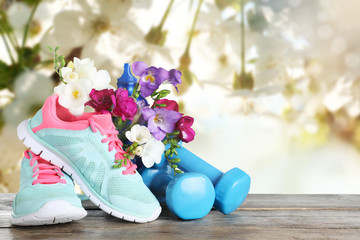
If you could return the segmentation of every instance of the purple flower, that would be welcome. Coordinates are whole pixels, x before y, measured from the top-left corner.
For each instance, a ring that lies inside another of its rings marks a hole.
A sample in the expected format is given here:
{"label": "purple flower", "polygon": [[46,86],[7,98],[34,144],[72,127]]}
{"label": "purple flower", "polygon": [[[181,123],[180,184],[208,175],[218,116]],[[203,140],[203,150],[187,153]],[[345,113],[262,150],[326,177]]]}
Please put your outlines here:
{"label": "purple flower", "polygon": [[113,110],[113,114],[116,116],[121,117],[124,122],[127,119],[133,120],[133,119],[137,112],[137,105],[134,100],[134,99],[128,96],[128,91],[125,89],[118,88],[115,94],[116,95],[112,95],[112,101],[114,105]]}
{"label": "purple flower", "polygon": [[114,95],[114,90],[112,89],[104,89],[99,91],[94,89],[92,89],[89,95],[91,99],[91,100],[84,104],[90,106],[95,109],[96,112],[100,112],[107,111],[111,108],[113,104],[112,101],[111,96]]}
{"label": "purple flower", "polygon": [[144,119],[148,121],[147,125],[149,130],[157,140],[162,141],[166,135],[166,133],[170,133],[174,131],[175,127],[175,123],[183,116],[181,114],[175,111],[169,110],[167,110],[163,108],[154,108],[156,109],[148,108],[143,108],[142,112]]}
{"label": "purple flower", "polygon": [[140,76],[139,84],[141,85],[140,92],[143,97],[146,97],[152,94],[160,85],[164,81],[169,79],[169,72],[166,70],[162,68],[157,68],[152,66],[148,67],[146,63],[139,61],[132,63],[132,70],[135,75]]}
{"label": "purple flower", "polygon": [[173,85],[178,92],[178,89],[176,85],[180,84],[182,83],[181,78],[182,74],[181,71],[179,71],[175,69],[171,69],[169,72],[169,80],[167,82]]}

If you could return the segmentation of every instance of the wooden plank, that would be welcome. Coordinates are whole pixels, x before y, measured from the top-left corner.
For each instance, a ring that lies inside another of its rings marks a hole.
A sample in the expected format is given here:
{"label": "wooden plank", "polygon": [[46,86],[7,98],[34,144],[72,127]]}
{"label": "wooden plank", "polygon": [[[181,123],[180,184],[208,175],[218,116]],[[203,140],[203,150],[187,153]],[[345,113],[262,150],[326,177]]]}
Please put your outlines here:
{"label": "wooden plank", "polygon": [[289,194],[249,194],[245,201],[241,206],[241,208],[302,208],[331,208],[342,209],[348,208],[360,209],[360,195],[354,194]]}
{"label": "wooden plank", "polygon": [[11,211],[11,204],[15,194],[0,194],[0,239],[136,239],[270,239],[360,239],[360,195],[271,195],[251,194],[241,208],[229,215],[224,215],[214,209],[205,218],[191,221],[182,221],[175,217],[166,207],[157,221],[146,224],[136,224],[123,221],[113,217],[99,210],[88,201],[84,204],[88,210],[88,217],[72,223],[49,226],[33,227],[12,227],[8,221]]}

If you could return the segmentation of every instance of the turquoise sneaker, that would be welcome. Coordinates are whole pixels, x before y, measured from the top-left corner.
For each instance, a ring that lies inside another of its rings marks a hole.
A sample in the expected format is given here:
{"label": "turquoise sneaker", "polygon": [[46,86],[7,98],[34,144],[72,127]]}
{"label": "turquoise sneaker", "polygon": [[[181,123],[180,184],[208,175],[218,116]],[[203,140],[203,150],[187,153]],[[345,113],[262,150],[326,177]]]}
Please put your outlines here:
{"label": "turquoise sneaker", "polygon": [[21,165],[20,188],[13,203],[13,212],[10,218],[10,222],[15,225],[27,226],[63,223],[81,219],[88,214],[83,208],[79,199],[74,191],[74,184],[70,177],[63,173],[59,167],[55,166],[29,150],[26,150]]}
{"label": "turquoise sneaker", "polygon": [[141,175],[136,170],[136,166],[129,161],[120,168],[113,168],[115,161],[123,158],[122,142],[117,137],[118,131],[115,130],[110,114],[86,113],[79,117],[75,117],[65,108],[58,103],[58,96],[53,95],[46,100],[43,107],[32,119],[23,121],[18,127],[18,136],[27,147],[31,147],[32,151],[61,168],[79,184],[83,191],[95,205],[110,215],[129,221],[143,223],[155,220],[161,214],[161,208],[156,198],[143,182]]}

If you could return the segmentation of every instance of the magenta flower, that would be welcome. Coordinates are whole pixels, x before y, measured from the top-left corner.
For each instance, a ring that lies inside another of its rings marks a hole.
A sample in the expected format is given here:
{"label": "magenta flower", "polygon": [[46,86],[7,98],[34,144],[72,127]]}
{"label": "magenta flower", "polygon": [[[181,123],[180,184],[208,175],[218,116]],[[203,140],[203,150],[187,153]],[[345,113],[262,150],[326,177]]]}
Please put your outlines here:
{"label": "magenta flower", "polygon": [[194,119],[191,117],[187,116],[183,116],[176,124],[176,130],[180,132],[178,136],[180,140],[187,143],[193,140],[195,136],[195,131],[190,127],[193,125]]}
{"label": "magenta flower", "polygon": [[150,96],[161,84],[164,81],[169,79],[169,72],[166,70],[162,68],[157,68],[152,66],[148,67],[146,63],[139,61],[132,63],[132,70],[135,75],[140,76],[139,83],[141,87],[140,90],[141,95],[144,97]]}
{"label": "magenta flower", "polygon": [[96,112],[100,112],[109,111],[113,104],[112,101],[112,97],[110,97],[114,95],[114,90],[112,89],[108,89],[98,90],[92,89],[89,95],[91,99],[92,100],[88,101],[85,105],[92,106],[90,107],[94,108]]}
{"label": "magenta flower", "polygon": [[119,88],[115,93],[116,94],[111,96],[112,100],[112,102],[114,105],[113,110],[113,114],[116,116],[121,117],[124,122],[126,119],[133,120],[133,119],[137,112],[137,105],[133,98],[129,97],[127,89],[123,89]]}
{"label": "magenta flower", "polygon": [[149,130],[157,140],[162,141],[166,135],[166,133],[171,133],[174,131],[175,127],[175,123],[180,119],[182,115],[179,113],[175,111],[169,110],[167,110],[163,108],[154,108],[156,109],[148,108],[143,108],[142,112],[144,119],[148,121],[147,125]]}
{"label": "magenta flower", "polygon": [[155,102],[157,104],[164,104],[167,106],[163,107],[158,107],[157,105],[157,108],[164,108],[168,110],[172,110],[178,112],[179,110],[179,108],[177,102],[173,100],[164,99],[160,99]]}

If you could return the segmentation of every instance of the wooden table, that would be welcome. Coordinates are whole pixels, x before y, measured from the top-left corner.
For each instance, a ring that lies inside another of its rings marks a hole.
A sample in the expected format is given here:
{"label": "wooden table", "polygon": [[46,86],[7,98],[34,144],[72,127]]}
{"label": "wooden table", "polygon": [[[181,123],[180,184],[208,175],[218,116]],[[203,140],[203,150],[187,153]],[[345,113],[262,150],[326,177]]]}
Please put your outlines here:
{"label": "wooden table", "polygon": [[0,239],[127,239],[197,239],[277,239],[360,239],[360,195],[294,195],[262,194],[251,194],[238,210],[229,215],[225,215],[213,209],[205,218],[191,221],[183,221],[174,216],[168,209],[164,209],[158,220],[145,224],[139,224],[122,221],[107,214],[98,209],[90,201],[85,201],[83,205],[88,210],[88,216],[76,222],[56,225],[36,227],[13,227],[8,220],[12,210],[12,204],[15,194],[0,194]]}

